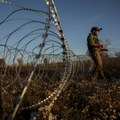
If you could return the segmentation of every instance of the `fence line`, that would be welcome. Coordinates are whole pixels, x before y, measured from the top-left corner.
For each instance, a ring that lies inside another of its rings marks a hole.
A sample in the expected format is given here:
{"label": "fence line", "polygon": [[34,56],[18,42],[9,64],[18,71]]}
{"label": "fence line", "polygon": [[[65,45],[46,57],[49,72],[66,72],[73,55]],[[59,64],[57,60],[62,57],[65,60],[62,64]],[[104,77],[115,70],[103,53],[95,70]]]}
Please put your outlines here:
{"label": "fence line", "polygon": [[[87,56],[82,56],[82,57],[75,55],[69,47],[67,40],[65,37],[57,10],[55,5],[54,0],[45,0],[47,6],[46,11],[36,10],[28,8],[23,7],[9,1],[5,0],[0,0],[4,4],[2,5],[8,4],[11,6],[18,8],[12,12],[0,22],[0,27],[8,28],[7,32],[2,31],[0,38],[0,61],[1,93],[1,99],[5,97],[5,103],[9,102],[10,107],[9,120],[13,120],[18,112],[19,111],[23,110],[36,108],[40,109],[43,104],[49,104],[51,108],[67,85],[69,81],[73,80],[77,76],[81,76],[91,71],[93,67],[93,63],[91,59]],[[30,106],[24,106],[24,100],[27,98],[32,99],[31,96],[32,92],[39,92],[40,88],[44,88],[46,92],[47,90],[52,92],[44,98],[44,97],[38,98],[43,95],[40,92],[37,100],[33,100]],[[8,100],[9,96],[14,96],[10,101]],[[51,84],[53,89],[50,89],[48,83]],[[13,27],[11,28],[7,27],[13,23]],[[19,14],[20,18],[15,17]],[[30,15],[37,16],[32,18]],[[24,13],[27,18],[24,18]],[[17,98],[17,103],[14,102]],[[13,103],[11,105],[11,100]],[[1,114],[4,116],[4,113]]]}

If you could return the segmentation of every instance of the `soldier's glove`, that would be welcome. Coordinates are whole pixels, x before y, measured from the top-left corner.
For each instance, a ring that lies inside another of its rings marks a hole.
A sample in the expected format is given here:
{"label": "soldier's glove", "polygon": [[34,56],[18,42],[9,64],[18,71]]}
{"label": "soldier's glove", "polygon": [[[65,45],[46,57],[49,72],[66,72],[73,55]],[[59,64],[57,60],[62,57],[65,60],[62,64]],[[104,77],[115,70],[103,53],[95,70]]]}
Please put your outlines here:
{"label": "soldier's glove", "polygon": [[100,48],[103,48],[103,44],[100,44]]}
{"label": "soldier's glove", "polygon": [[104,48],[103,44],[100,44],[100,47],[101,51],[108,51],[108,49]]}

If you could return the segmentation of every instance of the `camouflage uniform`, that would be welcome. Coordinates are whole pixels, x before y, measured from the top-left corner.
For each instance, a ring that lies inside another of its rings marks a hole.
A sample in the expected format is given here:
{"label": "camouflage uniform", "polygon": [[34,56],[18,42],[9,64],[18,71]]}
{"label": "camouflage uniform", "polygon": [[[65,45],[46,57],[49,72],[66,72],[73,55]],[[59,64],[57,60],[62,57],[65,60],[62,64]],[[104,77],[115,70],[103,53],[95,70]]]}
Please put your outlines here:
{"label": "camouflage uniform", "polygon": [[99,47],[92,46],[89,44],[91,40],[92,41],[97,44],[100,44],[98,39],[97,36],[96,36],[92,33],[90,33],[87,38],[87,43],[90,54],[96,66],[95,71],[93,77],[96,78],[100,77],[104,78],[103,65],[102,59],[102,55],[101,51]]}

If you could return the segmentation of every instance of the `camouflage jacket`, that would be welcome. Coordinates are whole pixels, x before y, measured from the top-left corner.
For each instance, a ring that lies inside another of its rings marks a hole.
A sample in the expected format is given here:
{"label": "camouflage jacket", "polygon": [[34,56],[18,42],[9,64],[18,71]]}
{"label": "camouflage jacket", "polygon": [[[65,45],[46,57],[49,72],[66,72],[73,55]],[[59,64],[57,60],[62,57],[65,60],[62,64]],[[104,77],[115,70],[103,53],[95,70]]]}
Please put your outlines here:
{"label": "camouflage jacket", "polygon": [[90,43],[92,41],[97,44],[100,44],[98,37],[91,33],[90,32],[87,38],[87,45],[90,52],[97,51],[95,50],[100,51],[100,48],[99,47],[91,46]]}

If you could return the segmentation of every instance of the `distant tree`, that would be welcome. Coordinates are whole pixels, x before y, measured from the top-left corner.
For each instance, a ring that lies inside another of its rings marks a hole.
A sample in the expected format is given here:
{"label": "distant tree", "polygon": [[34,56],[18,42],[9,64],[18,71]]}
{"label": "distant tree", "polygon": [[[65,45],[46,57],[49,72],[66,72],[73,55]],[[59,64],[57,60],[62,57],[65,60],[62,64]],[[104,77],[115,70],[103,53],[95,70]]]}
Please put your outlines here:
{"label": "distant tree", "polygon": [[[108,50],[108,46],[112,45],[111,44],[111,40],[107,39],[105,41],[101,40],[100,41],[101,44],[103,44],[104,48]],[[108,58],[109,56],[108,52],[110,51],[103,51],[102,54],[104,58]]]}
{"label": "distant tree", "polygon": [[106,48],[111,45],[111,40],[107,39],[105,41],[104,47],[105,45],[105,49]]}
{"label": "distant tree", "polygon": [[0,59],[0,65],[4,66],[5,64],[5,59],[1,58]]}
{"label": "distant tree", "polygon": [[120,58],[120,52],[116,52],[115,55],[116,57]]}
{"label": "distant tree", "polygon": [[23,58],[18,58],[20,59],[17,59],[19,66],[22,66],[24,63]]}

